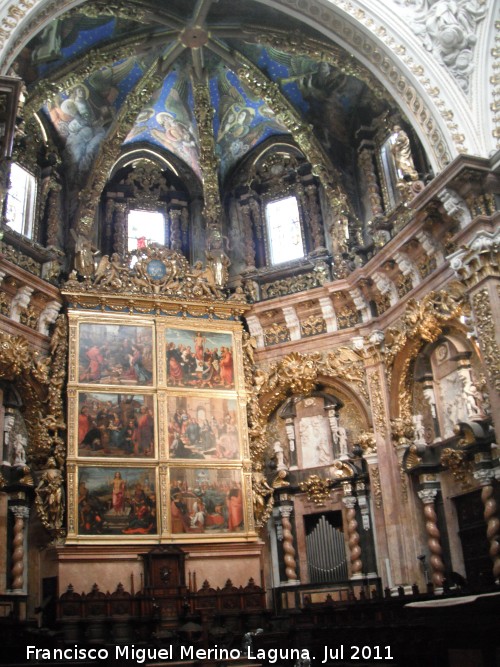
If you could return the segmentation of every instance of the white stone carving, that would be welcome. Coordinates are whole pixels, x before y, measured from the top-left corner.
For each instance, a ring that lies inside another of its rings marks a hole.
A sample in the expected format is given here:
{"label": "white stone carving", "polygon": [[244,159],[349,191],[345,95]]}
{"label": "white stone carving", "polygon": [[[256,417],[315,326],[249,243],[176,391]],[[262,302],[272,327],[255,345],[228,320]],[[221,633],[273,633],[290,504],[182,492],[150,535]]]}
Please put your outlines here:
{"label": "white stone carving", "polygon": [[308,417],[303,417],[299,423],[299,430],[301,441],[302,463],[304,467],[313,467],[327,465],[331,463],[332,457],[329,444],[328,431],[329,426],[325,417],[321,415],[316,415]]}
{"label": "white stone carving", "polygon": [[61,304],[56,301],[50,301],[46,306],[40,314],[38,322],[38,331],[45,335],[49,335],[49,329],[50,325],[54,323],[59,313],[61,306]]}
{"label": "white stone carving", "polygon": [[398,294],[397,289],[394,283],[386,276],[379,272],[374,272],[372,277],[378,290],[383,294],[387,294],[388,295],[391,306],[396,304],[398,300]]}
{"label": "white stone carving", "polygon": [[[487,9],[486,3],[482,0],[404,0],[404,4],[413,6],[415,10],[410,25],[415,34],[421,39],[425,49],[429,51],[438,62],[448,69],[464,92],[468,93],[470,76],[474,69],[473,58],[473,52],[477,39],[476,35],[478,23],[485,17]],[[397,3],[402,5],[402,0]]]}
{"label": "white stone carving", "polygon": [[404,276],[410,276],[413,287],[416,287],[421,281],[420,275],[416,266],[409,257],[405,254],[401,252],[397,252],[394,254],[394,258],[397,263],[399,268]]}
{"label": "white stone carving", "polygon": [[24,286],[19,288],[11,302],[10,313],[10,318],[16,322],[20,322],[20,318],[22,311],[28,307],[32,293],[33,293],[33,288],[26,286]]}
{"label": "white stone carving", "polygon": [[438,196],[448,214],[454,219],[458,221],[462,229],[466,227],[471,222],[472,218],[471,214],[465,201],[454,191],[448,188],[446,188],[438,193]]}

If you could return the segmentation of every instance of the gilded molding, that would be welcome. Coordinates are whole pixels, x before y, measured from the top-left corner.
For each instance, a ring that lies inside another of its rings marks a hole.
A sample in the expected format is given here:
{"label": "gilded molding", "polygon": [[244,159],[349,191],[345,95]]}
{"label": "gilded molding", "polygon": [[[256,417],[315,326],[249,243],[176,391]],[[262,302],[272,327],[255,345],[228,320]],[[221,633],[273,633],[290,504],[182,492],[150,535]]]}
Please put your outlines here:
{"label": "gilded molding", "polygon": [[423,346],[438,339],[446,325],[468,311],[468,306],[465,301],[462,287],[456,283],[451,283],[445,290],[429,292],[422,300],[410,299],[403,315],[394,326],[389,328],[386,332],[386,341],[385,356],[389,386],[391,386],[395,360],[404,350],[405,356],[399,374],[398,386],[394,390],[400,398],[399,405],[399,414],[406,419],[411,418],[411,372],[414,360]]}
{"label": "gilded molding", "polygon": [[387,435],[387,423],[385,407],[383,398],[380,378],[377,370],[369,375],[368,380],[371,406],[374,425],[378,433],[385,439]]}
{"label": "gilded molding", "polygon": [[500,392],[500,350],[496,341],[495,328],[490,302],[487,289],[483,289],[472,296],[473,311],[475,316],[475,322],[486,371],[488,375],[491,386],[498,392]]}
{"label": "gilded molding", "polygon": [[213,125],[214,110],[212,105],[207,81],[195,81],[193,85],[194,105],[194,114],[196,119],[200,140],[200,167],[202,175],[204,201],[203,214],[207,227],[220,227],[223,216],[218,179],[218,169],[219,161],[216,155]]}
{"label": "gilded molding", "polygon": [[83,55],[78,57],[78,63],[68,71],[67,63],[59,74],[55,73],[51,77],[51,82],[43,80],[36,85],[25,106],[25,113],[27,117],[37,112],[47,100],[60,93],[68,91],[89,77],[92,73],[116,60],[122,60],[134,55],[142,40],[134,38],[119,46],[115,44],[104,48],[92,49]]}

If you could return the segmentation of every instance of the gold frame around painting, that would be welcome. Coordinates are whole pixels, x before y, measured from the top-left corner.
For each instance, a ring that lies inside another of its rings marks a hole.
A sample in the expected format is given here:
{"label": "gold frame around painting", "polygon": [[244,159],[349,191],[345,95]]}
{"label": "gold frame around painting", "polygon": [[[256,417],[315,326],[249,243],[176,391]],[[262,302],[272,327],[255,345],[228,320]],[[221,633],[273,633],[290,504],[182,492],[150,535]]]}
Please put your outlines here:
{"label": "gold frame around painting", "polygon": [[[246,395],[243,371],[242,330],[240,322],[150,315],[123,315],[70,310],[69,315],[68,449],[67,470],[68,492],[68,541],[95,543],[125,541],[131,544],[184,541],[207,542],[256,539],[251,484],[249,441],[245,409]],[[194,346],[183,355],[188,364],[190,351],[198,353],[180,382],[170,382],[167,364],[167,348],[172,342],[189,347]],[[187,506],[189,517],[184,516],[184,528],[181,532],[172,515],[173,502],[171,479],[185,479],[182,502]],[[177,411],[193,425],[183,433],[185,449],[181,455],[172,456],[172,435],[169,424]],[[232,365],[222,379],[218,364],[221,348],[229,348]],[[207,487],[189,485],[196,477],[196,470],[201,471],[211,480]],[[116,493],[122,478],[124,489],[121,506]],[[127,426],[137,430],[134,436],[125,432]],[[143,416],[144,431],[138,428]],[[216,494],[218,503],[209,497]]]}

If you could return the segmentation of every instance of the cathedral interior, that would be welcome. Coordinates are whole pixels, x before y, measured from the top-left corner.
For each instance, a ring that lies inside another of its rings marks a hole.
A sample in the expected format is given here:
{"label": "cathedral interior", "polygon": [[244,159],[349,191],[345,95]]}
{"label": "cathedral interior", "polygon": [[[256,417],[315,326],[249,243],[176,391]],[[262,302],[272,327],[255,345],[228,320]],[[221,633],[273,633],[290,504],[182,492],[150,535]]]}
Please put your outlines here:
{"label": "cathedral interior", "polygon": [[282,665],[307,665],[290,659],[286,647],[321,649],[338,632],[374,660],[376,646],[392,646],[402,666],[493,667],[499,658],[500,542],[500,451],[495,433],[500,429],[500,154],[499,3],[495,0],[128,0],[1,0],[0,5],[0,424],[2,455],[0,477],[0,637],[10,662],[29,662],[19,647],[94,645],[236,647],[251,636],[256,646],[283,648]]}

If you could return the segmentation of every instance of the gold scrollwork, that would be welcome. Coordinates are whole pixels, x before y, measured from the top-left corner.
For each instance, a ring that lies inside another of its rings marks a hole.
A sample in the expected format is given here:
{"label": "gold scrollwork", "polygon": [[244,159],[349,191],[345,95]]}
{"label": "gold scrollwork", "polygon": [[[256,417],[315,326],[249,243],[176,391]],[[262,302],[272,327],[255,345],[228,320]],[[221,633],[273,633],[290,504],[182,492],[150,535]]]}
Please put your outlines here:
{"label": "gold scrollwork", "polygon": [[500,351],[495,338],[495,327],[491,311],[491,306],[487,290],[483,289],[473,295],[472,300],[480,346],[491,385],[498,392],[500,392]]}
{"label": "gold scrollwork", "polygon": [[316,475],[310,475],[307,479],[299,484],[300,489],[307,494],[309,500],[320,506],[324,506],[326,501],[330,496],[330,489],[333,482],[329,479],[323,479]]}
{"label": "gold scrollwork", "polygon": [[463,488],[468,488],[472,485],[471,474],[472,476],[473,466],[472,461],[468,458],[466,453],[462,451],[458,451],[451,448],[445,448],[442,453],[440,459],[440,463],[451,471],[454,478]]}

